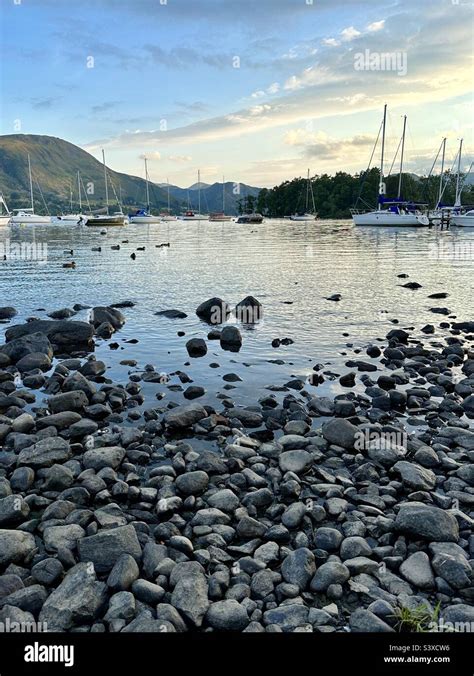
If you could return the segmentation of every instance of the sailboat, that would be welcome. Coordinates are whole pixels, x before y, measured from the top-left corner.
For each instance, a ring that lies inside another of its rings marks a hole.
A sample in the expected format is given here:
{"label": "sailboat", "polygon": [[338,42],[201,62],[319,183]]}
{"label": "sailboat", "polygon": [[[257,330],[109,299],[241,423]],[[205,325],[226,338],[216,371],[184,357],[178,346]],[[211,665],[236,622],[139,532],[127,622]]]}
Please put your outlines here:
{"label": "sailboat", "polygon": [[[5,226],[8,224],[11,218],[11,214],[9,210],[6,202],[4,197],[2,193],[0,193],[0,206],[1,210],[0,215],[0,227]],[[4,208],[6,212],[4,215],[3,211],[3,207]]]}
{"label": "sailboat", "polygon": [[198,211],[197,213],[189,209],[181,216],[182,220],[189,221],[195,221],[208,220],[208,216],[201,214],[201,183],[200,170],[198,170]]}
{"label": "sailboat", "polygon": [[70,190],[70,213],[61,215],[58,219],[62,221],[79,223],[81,221],[85,218],[82,212],[81,182],[80,177],[80,173],[78,170],[77,174],[78,196],[79,209],[79,213],[73,213],[73,195],[72,184]]}
{"label": "sailboat", "polygon": [[214,222],[227,222],[232,220],[231,216],[227,216],[225,213],[225,178],[223,175],[222,206],[222,212],[215,212],[210,214],[209,221]]}
{"label": "sailboat", "polygon": [[[474,210],[470,210],[462,214],[461,197],[463,185],[460,179],[461,171],[461,153],[463,140],[461,138],[458,157],[458,166],[456,186],[456,193],[455,204],[451,211],[451,215],[450,224],[459,227],[474,227]],[[468,172],[468,175],[472,168],[472,162]]]}
{"label": "sailboat", "polygon": [[167,179],[167,208],[166,212],[161,210],[160,215],[161,221],[166,222],[176,221],[177,217],[171,214],[170,201],[170,186],[169,179]]}
{"label": "sailboat", "polygon": [[[401,142],[401,152],[400,169],[398,189],[398,194],[396,199],[389,199],[385,197],[384,169],[384,160],[387,104],[384,108],[382,127],[382,136],[378,206],[377,210],[365,212],[361,212],[356,209],[351,210],[352,218],[355,225],[360,226],[429,226],[429,218],[419,210],[416,204],[406,201],[401,198],[402,175],[406,126],[406,116],[404,116],[403,130]],[[384,206],[389,208],[381,208]]]}
{"label": "sailboat", "polygon": [[30,194],[31,208],[17,209],[14,210],[14,214],[10,220],[10,225],[25,225],[29,224],[33,225],[40,224],[51,224],[51,216],[42,216],[35,214],[34,207],[34,200],[32,176],[30,155],[28,153],[28,166],[29,180]]}
{"label": "sailboat", "polygon": [[[307,176],[306,197],[305,212],[302,214],[298,214],[296,213],[290,216],[290,220],[295,221],[311,222],[316,220],[318,216],[315,207],[314,195],[312,186],[310,178],[310,169],[308,169]],[[313,212],[311,214],[309,211],[309,196],[311,192]]]}
{"label": "sailboat", "polygon": [[98,226],[123,226],[128,220],[121,210],[111,215],[109,211],[108,179],[105,158],[105,153],[103,149],[102,151],[104,172],[105,185],[106,201],[105,213],[93,215],[86,220],[85,225],[89,227]]}
{"label": "sailboat", "polygon": [[147,163],[147,157],[144,158],[145,168],[146,192],[147,208],[139,210],[134,214],[129,216],[130,223],[141,224],[155,224],[160,222],[161,218],[157,216],[152,215],[150,211],[149,183],[149,179]]}

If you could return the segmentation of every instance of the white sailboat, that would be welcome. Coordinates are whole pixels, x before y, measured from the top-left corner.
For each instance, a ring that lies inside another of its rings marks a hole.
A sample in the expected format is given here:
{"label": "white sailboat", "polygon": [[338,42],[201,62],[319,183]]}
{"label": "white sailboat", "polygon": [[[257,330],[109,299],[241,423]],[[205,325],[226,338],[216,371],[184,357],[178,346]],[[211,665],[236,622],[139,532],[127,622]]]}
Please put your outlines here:
{"label": "white sailboat", "polygon": [[232,220],[231,216],[227,216],[225,213],[225,178],[223,175],[223,184],[222,207],[222,212],[215,212],[210,214],[209,219],[210,222],[228,222]]}
{"label": "white sailboat", "polygon": [[451,217],[451,225],[462,227],[474,227],[474,210],[470,210],[463,214],[458,214]]}
{"label": "white sailboat", "polygon": [[81,186],[80,173],[78,170],[77,175],[78,197],[79,209],[79,213],[73,213],[73,190],[71,184],[70,193],[70,213],[59,216],[57,220],[68,222],[73,222],[77,224],[85,218],[84,214],[82,212],[82,205]]}
{"label": "white sailboat", "polygon": [[[9,210],[6,202],[4,197],[2,193],[0,193],[0,210],[1,208],[0,217],[0,227],[7,226],[11,218],[11,214]],[[5,209],[5,214],[3,213],[3,209]]]}
{"label": "white sailboat", "polygon": [[172,214],[171,215],[170,200],[170,186],[169,179],[167,179],[167,208],[166,212],[164,211],[160,212],[160,217],[161,221],[165,222],[169,222],[176,221],[178,217]]}
{"label": "white sailboat", "polygon": [[209,216],[201,214],[201,183],[200,170],[198,170],[198,209],[197,213],[190,209],[189,209],[181,216],[182,220],[189,221],[195,221],[208,220]]}
{"label": "white sailboat", "polygon": [[[420,227],[429,225],[429,218],[419,210],[414,204],[404,201],[401,197],[401,191],[402,177],[406,122],[406,116],[404,116],[403,130],[401,144],[401,153],[400,170],[398,190],[398,195],[396,199],[392,200],[385,198],[384,168],[384,159],[387,105],[385,104],[384,109],[382,127],[382,137],[379,190],[378,206],[377,210],[362,212],[352,208],[351,212],[353,221],[356,226]],[[382,209],[383,204],[389,209]]]}
{"label": "white sailboat", "polygon": [[32,176],[30,155],[28,153],[28,166],[29,178],[30,194],[31,208],[18,209],[14,209],[14,213],[9,222],[12,225],[26,225],[47,224],[51,223],[51,216],[42,216],[35,214],[34,205],[34,200]]}
{"label": "white sailboat", "polygon": [[134,215],[129,215],[129,219],[131,223],[138,224],[155,224],[161,221],[161,216],[154,216],[150,211],[149,183],[149,179],[147,161],[147,157],[144,158],[145,168],[146,194],[147,205],[146,209],[138,210]]}
{"label": "white sailboat", "polygon": [[[310,169],[308,169],[307,176],[306,199],[305,212],[301,214],[296,213],[290,216],[290,220],[294,221],[311,222],[316,220],[318,216],[315,206],[314,195],[312,185],[310,179]],[[311,191],[313,213],[309,211],[309,195]]]}
{"label": "white sailboat", "polygon": [[109,203],[108,184],[107,167],[106,169],[105,153],[102,149],[104,173],[106,200],[105,214],[96,214],[87,218],[85,225],[89,227],[100,226],[122,226],[128,223],[128,219],[121,210],[112,214],[109,213]]}

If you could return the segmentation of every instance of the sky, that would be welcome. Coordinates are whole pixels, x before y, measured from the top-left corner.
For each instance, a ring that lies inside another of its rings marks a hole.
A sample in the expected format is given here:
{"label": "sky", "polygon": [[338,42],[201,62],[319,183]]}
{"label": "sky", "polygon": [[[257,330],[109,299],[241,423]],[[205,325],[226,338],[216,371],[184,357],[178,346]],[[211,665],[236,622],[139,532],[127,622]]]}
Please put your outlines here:
{"label": "sky", "polygon": [[66,139],[100,158],[104,147],[110,168],[143,177],[143,156],[148,156],[151,180],[185,186],[195,183],[200,168],[202,181],[210,184],[223,178],[267,188],[295,176],[346,171],[353,173],[366,169],[378,131],[384,104],[388,104],[387,133],[387,162],[390,167],[401,134],[403,115],[407,115],[405,169],[419,173],[429,172],[442,138],[447,136],[447,166],[451,166],[460,138],[464,138],[463,170],[467,170],[473,158],[473,0],[390,0],[383,2],[351,0],[0,0],[1,13],[0,68],[1,86],[0,133],[46,134]]}

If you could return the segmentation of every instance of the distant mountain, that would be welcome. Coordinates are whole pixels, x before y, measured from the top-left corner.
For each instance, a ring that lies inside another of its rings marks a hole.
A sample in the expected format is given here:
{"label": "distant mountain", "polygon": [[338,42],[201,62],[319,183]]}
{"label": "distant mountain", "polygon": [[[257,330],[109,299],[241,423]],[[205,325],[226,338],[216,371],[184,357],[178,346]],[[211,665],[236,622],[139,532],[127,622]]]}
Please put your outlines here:
{"label": "distant mountain", "polygon": [[[36,211],[40,213],[45,213],[44,201],[47,205],[50,213],[55,214],[69,209],[71,188],[73,193],[73,209],[78,210],[77,172],[80,171],[83,184],[88,190],[88,198],[92,208],[102,207],[105,202],[105,183],[102,163],[85,151],[62,139],[48,136],[15,134],[0,136],[0,190],[5,196],[10,209],[29,206],[28,153],[31,157]],[[115,195],[120,196],[125,212],[145,206],[146,196],[144,179],[108,169],[110,203],[116,202]],[[187,189],[170,186],[170,202],[172,211],[179,214],[188,204],[188,194],[191,208],[197,208],[197,183]],[[222,211],[222,184],[201,184],[201,206],[203,211]],[[234,183],[226,183],[226,213],[238,214],[237,200],[249,194],[257,196],[260,189],[240,184],[241,194],[236,196]],[[167,207],[167,184],[150,184],[150,203],[155,212]],[[87,203],[83,192],[82,197],[84,210]]]}
{"label": "distant mountain", "polygon": [[[257,197],[260,192],[260,188],[254,187],[241,183],[226,182],[224,185],[225,199],[225,211],[227,214],[234,215],[239,213],[239,200],[244,200],[248,196]],[[201,190],[201,212],[218,212],[223,210],[223,183],[214,183]],[[170,186],[170,194],[178,201],[187,206],[188,202],[191,209],[198,210],[198,188],[191,187],[186,189],[180,188],[176,186]]]}
{"label": "distant mountain", "polygon": [[203,190],[211,186],[210,185],[201,181],[200,183],[198,182],[195,183],[187,188],[189,190],[198,190],[200,187],[202,191]]}

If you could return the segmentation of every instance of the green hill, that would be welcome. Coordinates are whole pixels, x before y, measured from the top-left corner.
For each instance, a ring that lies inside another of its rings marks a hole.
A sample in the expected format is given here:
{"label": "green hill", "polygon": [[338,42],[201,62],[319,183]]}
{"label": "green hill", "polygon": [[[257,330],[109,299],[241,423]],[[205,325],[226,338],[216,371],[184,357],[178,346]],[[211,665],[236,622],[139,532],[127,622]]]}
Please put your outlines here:
{"label": "green hill", "polygon": [[[87,195],[92,209],[104,207],[105,201],[105,187],[103,165],[89,153],[70,143],[59,138],[49,136],[16,134],[0,136],[0,191],[4,194],[10,209],[30,206],[27,154],[30,154],[34,186],[35,210],[39,213],[46,213],[43,198],[51,215],[70,210],[71,183],[73,192],[73,210],[78,210],[77,172],[80,171],[83,185],[93,185],[94,193]],[[112,205],[115,200],[114,190],[119,195],[125,212],[145,206],[146,196],[144,179],[108,169],[109,184],[109,198]],[[170,202],[172,211],[177,214],[187,207],[189,194],[192,208],[197,208],[197,195],[194,190],[170,186]],[[202,210],[220,211],[222,207],[222,184],[214,184],[201,189]],[[234,195],[234,184],[230,183],[226,185],[226,212],[232,214],[238,213],[237,199],[249,195],[258,195],[260,189],[240,184],[240,195]],[[167,207],[167,186],[150,183],[150,199],[152,210],[157,211]],[[83,210],[86,210],[86,200],[83,193]]]}
{"label": "green hill", "polygon": [[[80,171],[84,186],[93,184],[94,194],[87,195],[92,207],[102,207],[105,202],[105,189],[103,165],[87,152],[68,142],[54,137],[34,135],[0,135],[0,189],[6,198],[10,208],[29,206],[29,186],[27,156],[30,153],[33,179],[36,211],[41,212],[45,211],[41,196],[41,192],[51,214],[69,208],[71,181],[73,186],[74,209],[78,209],[77,171]],[[117,193],[122,195],[122,203],[127,206],[143,205],[145,198],[145,181],[140,178],[116,172],[108,168],[108,176]],[[167,196],[163,189],[153,185],[151,191],[150,199],[155,208],[165,207],[167,203]],[[109,184],[109,196],[112,203],[115,193]],[[86,201],[83,193],[84,206]]]}

